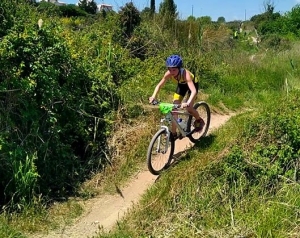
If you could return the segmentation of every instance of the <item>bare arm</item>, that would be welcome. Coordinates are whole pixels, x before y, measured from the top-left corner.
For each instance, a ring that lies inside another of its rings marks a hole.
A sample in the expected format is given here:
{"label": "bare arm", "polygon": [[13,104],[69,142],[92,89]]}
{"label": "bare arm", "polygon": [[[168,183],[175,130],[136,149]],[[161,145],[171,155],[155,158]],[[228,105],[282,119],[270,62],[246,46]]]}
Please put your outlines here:
{"label": "bare arm", "polygon": [[197,93],[195,86],[192,80],[190,71],[186,70],[185,69],[184,77],[191,92],[189,99],[187,101],[187,105],[191,105],[190,104],[195,97]]}
{"label": "bare arm", "polygon": [[162,79],[160,81],[155,88],[155,89],[151,97],[149,99],[150,104],[156,97],[161,88],[163,87],[166,82],[170,77],[171,76],[169,72],[167,71],[164,75]]}

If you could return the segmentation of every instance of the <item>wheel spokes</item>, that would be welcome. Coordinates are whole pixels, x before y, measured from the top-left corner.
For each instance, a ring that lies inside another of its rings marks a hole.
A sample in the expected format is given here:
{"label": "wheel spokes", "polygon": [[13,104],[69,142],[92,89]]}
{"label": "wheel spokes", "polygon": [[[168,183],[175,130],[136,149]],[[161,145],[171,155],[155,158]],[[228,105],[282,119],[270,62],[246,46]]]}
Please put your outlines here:
{"label": "wheel spokes", "polygon": [[151,165],[154,170],[157,171],[161,170],[168,164],[171,151],[171,147],[169,143],[167,134],[161,134],[157,139],[154,144],[151,153]]}

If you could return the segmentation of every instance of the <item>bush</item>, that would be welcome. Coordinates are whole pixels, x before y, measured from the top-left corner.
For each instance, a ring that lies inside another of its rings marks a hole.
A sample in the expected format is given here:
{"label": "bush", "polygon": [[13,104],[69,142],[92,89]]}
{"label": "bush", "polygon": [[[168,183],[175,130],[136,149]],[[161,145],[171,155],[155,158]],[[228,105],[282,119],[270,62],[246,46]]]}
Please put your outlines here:
{"label": "bush", "polygon": [[2,177],[0,195],[4,198],[3,203],[20,204],[30,202],[33,196],[39,194],[58,198],[72,193],[79,183],[85,179],[93,170],[101,168],[106,162],[100,158],[105,148],[105,144],[109,122],[109,117],[105,114],[111,115],[112,99],[115,95],[110,93],[111,87],[95,87],[97,81],[89,77],[87,72],[72,59],[65,42],[58,34],[56,25],[44,25],[40,30],[33,25],[25,27],[17,24],[0,43],[0,72],[2,76],[0,83],[0,89],[2,93],[0,99],[0,111],[2,120],[0,127],[1,131],[0,148],[1,152],[0,159],[2,165],[0,171]]}
{"label": "bush", "polygon": [[248,181],[248,185],[255,187],[259,184],[262,191],[273,194],[277,192],[284,177],[284,181],[294,181],[298,183],[300,180],[299,163],[300,139],[300,132],[299,128],[300,122],[300,107],[297,94],[290,100],[281,102],[264,109],[260,116],[254,119],[247,121],[245,127],[246,129],[240,137],[245,139],[239,141],[233,148],[231,152],[222,163],[223,169],[222,175],[229,184],[234,188],[234,184],[245,179]]}

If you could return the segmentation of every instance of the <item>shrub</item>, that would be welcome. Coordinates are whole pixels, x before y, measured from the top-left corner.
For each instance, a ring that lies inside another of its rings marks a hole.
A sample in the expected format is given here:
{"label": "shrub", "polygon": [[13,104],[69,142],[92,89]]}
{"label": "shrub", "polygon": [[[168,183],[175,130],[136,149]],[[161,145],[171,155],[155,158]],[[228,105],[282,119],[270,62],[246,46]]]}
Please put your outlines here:
{"label": "shrub", "polygon": [[1,151],[0,160],[2,165],[0,171],[2,175],[1,189],[0,193],[5,203],[10,201],[12,205],[30,201],[32,197],[37,194],[54,197],[60,197],[71,193],[77,185],[87,177],[92,170],[101,168],[106,161],[101,159],[101,155],[105,149],[105,144],[109,122],[107,114],[111,115],[112,98],[116,96],[110,92],[112,86],[106,86],[107,81],[99,87],[96,80],[89,77],[85,69],[72,59],[65,41],[61,38],[56,25],[49,25],[45,24],[41,29],[37,29],[35,25],[16,25],[0,43],[0,72],[2,76],[0,83],[1,96],[0,101],[1,124]]}

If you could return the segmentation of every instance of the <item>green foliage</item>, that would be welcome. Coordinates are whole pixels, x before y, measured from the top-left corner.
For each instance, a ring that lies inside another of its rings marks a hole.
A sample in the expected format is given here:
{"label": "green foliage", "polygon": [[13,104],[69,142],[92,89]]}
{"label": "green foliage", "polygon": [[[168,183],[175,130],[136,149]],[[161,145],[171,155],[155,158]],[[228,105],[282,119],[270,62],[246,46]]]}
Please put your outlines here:
{"label": "green foliage", "polygon": [[71,4],[66,5],[58,6],[54,4],[49,2],[42,1],[38,3],[37,10],[41,13],[48,17],[74,17],[87,16],[88,14],[87,12],[78,6]]}
{"label": "green foliage", "polygon": [[144,60],[148,54],[149,53],[148,50],[151,51],[146,46],[149,40],[147,36],[148,33],[147,30],[140,27],[137,27],[134,32],[131,38],[128,42],[128,46],[127,46],[130,51],[131,56],[136,57],[142,60]]}
{"label": "green foliage", "polygon": [[16,5],[10,2],[11,1],[5,1],[5,0],[0,2],[0,8],[3,9],[1,14],[0,17],[0,37],[2,37],[7,34],[7,32],[13,25],[13,21],[14,23],[13,17]]}
{"label": "green foliage", "polygon": [[176,12],[177,6],[174,2],[173,0],[165,0],[161,2],[159,8],[159,14],[158,14],[160,21],[160,25],[162,25],[164,29],[168,29],[174,32],[175,24],[175,20],[177,17],[178,13]]}
{"label": "green foliage", "polygon": [[294,8],[293,7],[291,11],[286,13],[284,20],[285,20],[284,23],[285,23],[284,26],[283,26],[286,33],[291,33],[298,37],[299,37],[300,24],[299,23],[300,5],[298,4]]}
{"label": "green foliage", "polygon": [[33,22],[37,22],[37,18],[34,5],[30,4],[25,0],[15,1],[8,0],[4,0],[0,2],[1,15],[0,13],[0,37],[2,37],[6,35],[13,26],[21,21],[24,24],[28,24]]}
{"label": "green foliage", "polygon": [[213,21],[212,20],[210,16],[203,16],[198,18],[197,17],[197,22],[198,20],[200,24],[209,24]]}
{"label": "green foliage", "polygon": [[291,49],[291,41],[285,37],[283,37],[278,34],[270,34],[263,37],[262,38],[262,45],[267,48],[277,51],[282,51],[286,50]]}
{"label": "green foliage", "polygon": [[56,5],[52,3],[44,1],[41,1],[38,5],[37,9],[38,11],[39,12],[45,14],[45,16],[50,17],[60,16],[60,10],[59,6]]}
{"label": "green foliage", "polygon": [[12,169],[11,174],[11,178],[12,178],[5,189],[5,195],[7,198],[11,198],[11,204],[13,207],[16,200],[18,202],[18,206],[30,203],[33,199],[35,195],[34,193],[36,188],[39,175],[37,171],[36,164],[37,156],[36,154],[30,155],[26,155],[21,154],[24,153],[21,148],[16,148],[15,151],[11,152],[8,159],[10,165]]}
{"label": "green foliage", "polygon": [[160,183],[150,189],[141,202],[139,208],[133,210],[114,232],[105,235],[100,237],[134,237],[139,236],[146,237],[150,235],[157,237],[163,236],[204,237],[231,237],[239,236],[250,237],[292,237],[296,235],[298,227],[299,185],[299,105],[299,92],[295,92],[289,99],[283,98],[256,111],[240,115],[222,129],[217,131],[195,148],[188,151],[186,155],[164,174],[160,179]]}
{"label": "green foliage", "polygon": [[[118,41],[122,46],[127,48],[130,52],[131,56],[136,57],[140,59],[144,59],[147,50],[145,46],[147,39],[147,33],[145,29],[139,27],[142,19],[142,16],[135,6],[130,2],[120,9],[118,16],[119,18],[120,28],[122,32],[122,37]],[[150,16],[150,12],[147,13],[147,9],[145,9],[143,13],[145,19],[148,19]]]}
{"label": "green foliage", "polygon": [[131,1],[130,3],[126,3],[125,6],[121,7],[119,13],[120,22],[122,31],[123,31],[124,36],[125,40],[126,38],[129,39],[132,35],[133,32],[135,28],[139,26],[141,22],[140,12],[138,10]]}
{"label": "green foliage", "polygon": [[298,101],[298,95],[294,95],[290,100],[281,101],[264,109],[264,111],[260,111],[261,115],[250,122],[245,123],[245,131],[241,136],[242,139],[224,161],[224,170],[223,174],[227,181],[231,183],[235,183],[240,180],[241,175],[249,181],[249,186],[256,186],[258,182],[260,187],[264,192],[271,193],[276,193],[280,187],[283,178],[289,181],[299,182],[300,178],[299,167],[299,153],[300,149],[299,144],[300,140],[299,125],[300,120],[299,113],[299,104],[294,102]]}
{"label": "green foliage", "polygon": [[173,0],[165,0],[161,2],[159,8],[159,14],[164,17],[175,18],[177,14],[177,6],[174,2]]}
{"label": "green foliage", "polygon": [[145,7],[141,12],[140,14],[142,21],[148,20],[153,18],[153,14],[151,13],[151,9],[149,7]]}
{"label": "green foliage", "polygon": [[188,22],[192,22],[196,21],[196,17],[190,15],[187,19]]}
{"label": "green foliage", "polygon": [[[274,6],[268,4],[266,10],[263,14],[256,15],[251,18],[251,20],[254,24],[254,26],[257,30],[259,34],[265,37],[269,35],[277,35],[278,38],[283,38],[281,37],[293,34],[297,35],[297,24],[299,23],[293,24],[293,18],[296,22],[297,21],[297,17],[294,18],[293,16],[297,16],[297,14],[294,15],[292,12],[298,12],[297,11],[295,7],[290,14],[289,12],[289,17],[280,15],[280,13],[274,13]],[[272,45],[269,46],[272,47]]]}
{"label": "green foliage", "polygon": [[[105,163],[101,159],[101,155],[105,149],[104,145],[112,107],[117,106],[116,93],[111,93],[111,88],[115,87],[115,82],[102,84],[111,76],[102,73],[102,77],[90,78],[85,70],[72,59],[67,47],[60,35],[58,25],[43,25],[41,29],[37,29],[35,25],[29,25],[25,28],[17,24],[2,40],[0,46],[0,61],[2,78],[0,83],[1,95],[1,118],[7,118],[1,122],[2,139],[1,154],[0,159],[3,165],[1,169],[2,178],[1,193],[6,195],[4,202],[11,201],[12,205],[30,201],[33,194],[41,194],[59,197],[69,193],[77,187],[78,183],[88,176],[90,172]],[[101,72],[106,72],[104,67]]]}
{"label": "green foliage", "polygon": [[95,1],[93,0],[79,0],[78,5],[78,7],[85,11],[86,12],[90,14],[96,14],[97,10],[97,5]]}
{"label": "green foliage", "polygon": [[226,22],[225,18],[221,16],[222,17],[218,17],[217,22],[220,23],[225,23]]}
{"label": "green foliage", "polygon": [[20,231],[18,231],[16,227],[10,225],[9,222],[7,222],[6,218],[2,216],[1,218],[0,216],[0,236],[3,237],[11,237],[22,238],[26,238],[25,234],[24,236]]}
{"label": "green foliage", "polygon": [[[88,15],[86,14],[91,12],[88,12],[80,7],[73,4],[67,4],[69,5],[65,5],[59,6],[60,14],[60,16],[65,17],[75,17],[86,16]],[[93,13],[91,13],[91,14],[95,14]]]}
{"label": "green foliage", "polygon": [[270,21],[275,20],[280,17],[280,14],[278,13],[274,13],[274,11],[275,7],[273,5],[269,4],[267,4],[266,8],[264,13],[252,16],[250,20],[254,22],[255,27],[258,28],[260,24],[266,22]]}
{"label": "green foliage", "polygon": [[[1,101],[7,103],[2,105],[1,114],[9,119],[3,122],[1,126],[6,132],[5,141],[5,145],[2,149],[2,155],[1,160],[7,161],[6,166],[2,168],[6,173],[6,183],[11,176],[8,168],[16,168],[10,172],[15,175],[16,183],[30,172],[35,173],[35,170],[29,171],[35,167],[27,168],[27,153],[30,159],[37,152],[39,158],[48,158],[47,154],[47,150],[52,150],[49,145],[52,141],[52,137],[58,139],[60,130],[57,126],[58,117],[57,113],[57,109],[68,97],[63,98],[60,89],[65,83],[65,74],[69,72],[58,69],[69,63],[64,56],[66,56],[64,46],[60,44],[58,39],[52,37],[52,33],[46,30],[24,29],[16,27],[16,29],[6,36],[1,43],[1,56],[0,61],[3,77],[1,83],[2,96]],[[19,187],[11,186],[7,186],[4,191],[8,199],[12,199],[11,195],[17,193],[13,199],[16,203],[21,199],[29,199],[28,194],[20,193],[14,190]],[[38,167],[39,174],[43,174],[42,179],[47,179],[47,172],[43,168],[47,168],[47,162]],[[37,139],[42,142],[37,149],[34,142]],[[8,70],[7,65],[9,61],[12,70]],[[11,162],[8,159],[8,153],[12,155]],[[53,63],[58,64],[58,68],[53,67]],[[20,170],[20,176],[18,170],[24,167],[25,171]],[[46,182],[50,183],[57,178],[52,179]],[[20,186],[25,184],[19,182]],[[54,152],[51,156],[55,157]],[[54,88],[52,84],[56,84]],[[39,164],[39,160],[35,163]],[[29,182],[28,186],[32,186]]]}
{"label": "green foliage", "polygon": [[[160,6],[160,13],[150,17],[145,9],[145,19],[132,3],[128,3],[117,13],[111,12],[89,16],[74,5],[58,7],[53,4],[40,3],[35,6],[24,4],[16,5],[14,1],[5,0],[0,2],[1,13],[0,30],[0,117],[0,159],[1,165],[0,202],[18,210],[31,203],[40,194],[44,200],[58,199],[76,194],[78,186],[94,172],[102,171],[106,164],[107,144],[106,139],[112,133],[111,128],[118,121],[130,120],[146,113],[138,104],[144,104],[165,70],[164,59],[170,54],[177,52],[183,56],[185,66],[200,79],[201,98],[203,92],[212,106],[228,108],[255,107],[278,99],[282,94],[285,79],[292,77],[297,81],[299,74],[297,70],[297,57],[277,56],[277,52],[288,49],[290,41],[298,38],[298,6],[284,16],[274,12],[274,8],[269,8],[266,13],[255,17],[248,23],[257,25],[262,36],[263,44],[254,46],[250,44],[246,35],[236,40],[230,39],[233,30],[238,26],[238,22],[220,24],[212,21],[209,16],[197,18],[191,17],[187,21],[177,19],[176,6],[173,1],[163,1]],[[286,107],[281,103],[281,107],[267,108],[266,112],[276,111],[245,124],[246,130],[239,138],[240,142],[225,156],[223,161],[206,172],[197,172],[193,179],[207,178],[193,187],[183,186],[177,190],[183,192],[173,195],[170,186],[165,186],[161,193],[172,193],[174,203],[167,197],[159,202],[172,211],[179,211],[192,202],[195,206],[191,213],[196,219],[177,219],[173,213],[170,219],[179,220],[179,226],[174,228],[180,234],[185,234],[186,224],[216,217],[221,218],[218,223],[225,227],[231,227],[227,219],[222,219],[222,214],[230,214],[229,206],[218,206],[232,204],[237,211],[241,201],[246,202],[243,194],[258,196],[268,190],[267,195],[280,193],[283,180],[299,182],[298,162],[299,140],[298,130],[299,118],[297,99],[289,104],[290,110],[282,111],[279,116],[277,112]],[[168,84],[159,97],[168,99],[175,85]],[[185,197],[197,197],[196,189],[203,191],[201,199],[186,202]],[[161,206],[157,206],[157,210],[149,211],[151,219],[159,218]],[[260,211],[266,227],[270,215]],[[215,220],[205,220],[207,227],[214,227]],[[263,227],[258,227],[257,234],[267,234]],[[271,48],[275,54],[266,53],[262,47]],[[214,186],[208,193],[198,188]],[[274,214],[280,214],[280,209],[270,206]],[[45,24],[38,28],[37,21],[40,17]],[[137,155],[143,153],[141,148],[133,152]],[[120,110],[119,118],[115,118],[115,110]],[[132,167],[132,161],[122,167]],[[14,234],[15,230],[9,229],[8,234]],[[213,178],[215,183],[206,182]],[[240,138],[246,138],[245,144]]]}
{"label": "green foliage", "polygon": [[150,9],[152,16],[155,12],[155,0],[151,0],[150,3]]}

